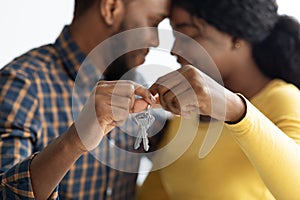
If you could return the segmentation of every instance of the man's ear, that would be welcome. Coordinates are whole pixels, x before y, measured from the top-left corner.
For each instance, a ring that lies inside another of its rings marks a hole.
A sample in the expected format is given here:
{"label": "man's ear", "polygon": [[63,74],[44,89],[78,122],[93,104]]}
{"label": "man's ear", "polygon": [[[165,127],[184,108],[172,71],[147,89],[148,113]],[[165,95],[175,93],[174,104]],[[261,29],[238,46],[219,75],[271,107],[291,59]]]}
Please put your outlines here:
{"label": "man's ear", "polygon": [[121,20],[122,17],[123,19],[124,11],[124,2],[123,4],[122,0],[101,0],[100,3],[100,11],[104,21],[108,26],[111,26],[115,24],[116,23],[118,24]]}

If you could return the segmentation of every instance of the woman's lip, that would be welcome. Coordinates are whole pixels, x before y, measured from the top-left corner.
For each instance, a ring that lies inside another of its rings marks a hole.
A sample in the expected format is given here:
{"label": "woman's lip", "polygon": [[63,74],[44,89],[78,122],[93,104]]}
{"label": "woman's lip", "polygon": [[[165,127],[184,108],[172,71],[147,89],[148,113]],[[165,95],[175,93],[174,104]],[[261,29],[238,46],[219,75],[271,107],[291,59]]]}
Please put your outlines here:
{"label": "woman's lip", "polygon": [[178,63],[183,65],[190,64],[188,61],[181,57],[177,57],[177,61]]}

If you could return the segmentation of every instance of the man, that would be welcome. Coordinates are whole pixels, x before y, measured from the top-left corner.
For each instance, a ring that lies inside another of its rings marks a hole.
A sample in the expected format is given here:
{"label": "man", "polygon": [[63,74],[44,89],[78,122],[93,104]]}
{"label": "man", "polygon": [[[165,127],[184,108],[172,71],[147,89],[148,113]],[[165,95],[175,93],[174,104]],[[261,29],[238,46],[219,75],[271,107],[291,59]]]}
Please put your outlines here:
{"label": "man", "polygon": [[[91,96],[80,113],[79,112],[79,105],[72,108],[72,92],[77,73],[81,64],[88,54],[99,44],[108,38],[125,30],[143,27],[156,27],[168,14],[170,0],[76,0],[74,18],[70,26],[66,26],[54,44],[41,47],[28,52],[3,68],[0,74],[0,117],[1,183],[0,194],[2,199],[54,199],[59,197],[63,199],[134,199],[137,174],[118,171],[101,163],[87,152],[93,149],[101,142],[103,136],[108,134],[117,144],[126,150],[132,148],[135,137],[130,137],[115,126],[123,123],[130,112],[136,112],[144,109],[146,104],[152,104],[154,101],[149,92],[143,87],[133,82],[124,80],[120,82],[114,81],[100,81],[95,88]],[[129,56],[121,59],[126,61],[127,65],[119,65],[122,74],[143,62],[148,50],[131,51]],[[157,32],[149,32],[145,37],[147,48],[158,45]],[[107,155],[111,163],[121,158],[116,154],[111,155],[108,143],[104,143],[98,150]],[[114,65],[103,74],[113,80],[121,74],[113,75]],[[72,110],[79,113],[75,123],[73,123]],[[144,100],[135,100],[135,95],[141,96]],[[91,111],[95,111],[95,118],[91,117]],[[113,103],[113,95],[119,100]],[[117,83],[119,89],[114,93]]]}

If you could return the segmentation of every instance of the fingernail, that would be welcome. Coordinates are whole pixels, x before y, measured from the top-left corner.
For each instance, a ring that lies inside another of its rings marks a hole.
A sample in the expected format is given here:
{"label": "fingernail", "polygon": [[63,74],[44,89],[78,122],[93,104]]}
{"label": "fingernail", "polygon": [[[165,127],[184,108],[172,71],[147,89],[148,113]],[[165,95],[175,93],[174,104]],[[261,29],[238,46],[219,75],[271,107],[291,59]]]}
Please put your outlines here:
{"label": "fingernail", "polygon": [[157,102],[154,96],[152,95],[151,94],[151,99],[152,103],[156,104]]}

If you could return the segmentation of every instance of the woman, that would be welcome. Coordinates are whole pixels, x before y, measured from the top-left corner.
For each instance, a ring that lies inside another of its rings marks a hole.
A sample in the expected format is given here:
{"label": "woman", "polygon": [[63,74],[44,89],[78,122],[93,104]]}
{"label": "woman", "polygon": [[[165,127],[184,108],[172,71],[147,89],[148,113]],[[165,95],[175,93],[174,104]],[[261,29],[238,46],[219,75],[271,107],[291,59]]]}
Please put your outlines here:
{"label": "woman", "polygon": [[[300,84],[300,27],[297,21],[287,16],[278,15],[276,2],[272,0],[173,0],[171,23],[174,29],[194,39],[206,50],[215,63],[222,77],[226,89],[220,90],[220,86],[214,81],[207,78],[201,70],[207,70],[193,62],[194,67],[190,65],[185,65],[178,70],[160,78],[151,88],[152,93],[158,93],[161,106],[176,114],[189,113],[188,107],[195,109],[201,114],[209,116],[224,124],[219,140],[211,152],[205,158],[198,158],[198,152],[209,124],[201,119],[197,132],[196,138],[186,152],[177,160],[167,167],[150,173],[139,192],[139,199],[206,199],[300,199],[300,96],[298,88]],[[181,132],[187,133],[194,127],[186,126],[188,120],[176,117],[172,120],[168,127],[161,143],[162,147],[169,143],[175,135]],[[177,40],[175,47],[189,54],[189,60],[197,57],[197,53]],[[225,106],[226,112],[213,112],[210,103],[213,99]],[[190,83],[191,87],[184,87],[178,73]],[[188,98],[195,91],[197,99],[196,103]],[[162,155],[159,159],[163,160],[169,155]],[[172,150],[166,151],[171,154]],[[183,63],[183,59],[178,60]]]}

